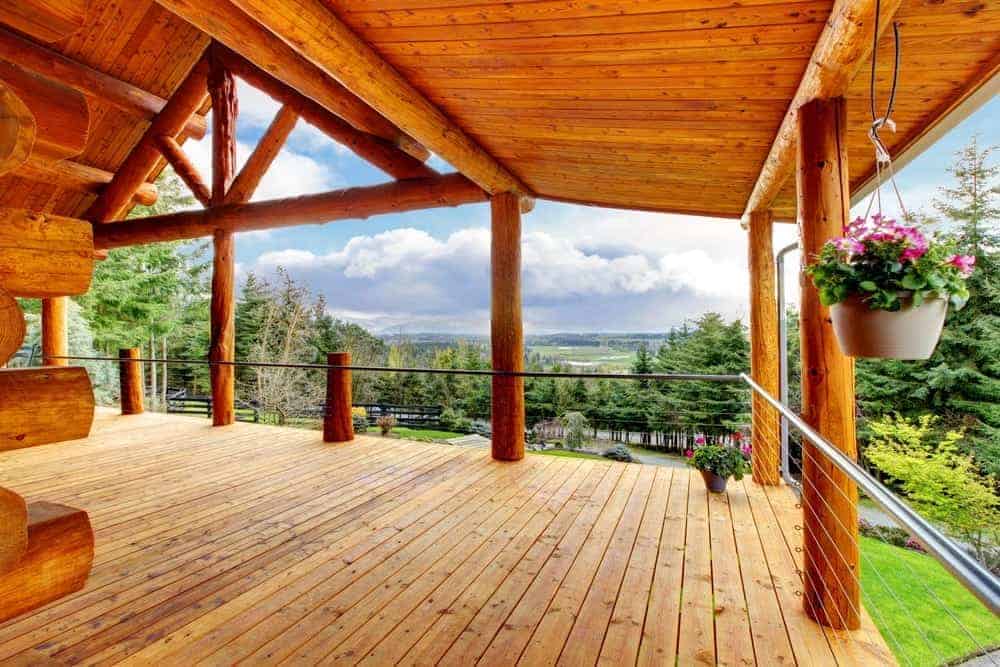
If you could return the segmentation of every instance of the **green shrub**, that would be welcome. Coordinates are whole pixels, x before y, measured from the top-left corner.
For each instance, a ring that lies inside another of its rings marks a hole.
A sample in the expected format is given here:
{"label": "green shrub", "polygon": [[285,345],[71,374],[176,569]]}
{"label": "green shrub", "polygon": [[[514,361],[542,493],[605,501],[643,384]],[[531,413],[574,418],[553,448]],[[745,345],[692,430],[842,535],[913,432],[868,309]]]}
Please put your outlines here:
{"label": "green shrub", "polygon": [[566,412],[561,419],[565,431],[564,438],[564,445],[569,449],[575,450],[581,448],[585,440],[588,427],[588,422],[585,416],[579,412]]}
{"label": "green shrub", "polygon": [[442,427],[448,430],[459,433],[469,433],[472,429],[472,421],[468,418],[459,410],[451,408],[447,408],[442,411],[439,421]]}
{"label": "green shrub", "polygon": [[741,480],[745,474],[749,472],[750,468],[749,462],[741,451],[732,447],[721,445],[709,445],[705,444],[689,452],[689,464],[698,469],[710,472],[727,479],[731,477],[737,480]]}
{"label": "green shrub", "polygon": [[629,450],[623,445],[619,444],[612,447],[603,452],[602,456],[616,461],[627,462],[633,462],[634,460]]}

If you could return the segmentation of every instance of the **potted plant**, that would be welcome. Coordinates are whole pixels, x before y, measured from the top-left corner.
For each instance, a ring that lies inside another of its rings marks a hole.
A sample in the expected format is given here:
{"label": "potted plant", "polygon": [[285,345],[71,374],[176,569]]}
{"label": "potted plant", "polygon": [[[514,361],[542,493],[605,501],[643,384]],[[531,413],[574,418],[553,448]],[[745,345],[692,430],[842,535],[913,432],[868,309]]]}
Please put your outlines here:
{"label": "potted plant", "polygon": [[741,480],[750,469],[746,451],[725,445],[712,445],[706,444],[704,436],[698,435],[695,439],[695,448],[686,452],[689,465],[698,469],[705,483],[707,490],[713,493],[725,493],[728,478],[732,477],[737,480]]}
{"label": "potted plant", "polygon": [[894,220],[875,215],[869,220],[858,218],[845,227],[843,237],[827,242],[813,263],[805,269],[818,290],[821,303],[830,308],[832,323],[841,349],[847,356],[860,357],[909,359],[927,359],[932,353],[941,334],[949,303],[958,310],[964,306],[969,295],[965,282],[973,270],[975,257],[956,254],[952,243],[925,236],[917,227],[899,224]]}

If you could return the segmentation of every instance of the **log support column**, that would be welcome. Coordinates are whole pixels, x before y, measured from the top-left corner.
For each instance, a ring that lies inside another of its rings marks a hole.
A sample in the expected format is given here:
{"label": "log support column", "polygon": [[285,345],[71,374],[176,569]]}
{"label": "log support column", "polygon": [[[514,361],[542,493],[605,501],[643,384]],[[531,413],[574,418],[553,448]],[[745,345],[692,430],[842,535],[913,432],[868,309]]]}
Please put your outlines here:
{"label": "log support column", "polygon": [[[774,397],[779,395],[779,377],[778,348],[779,332],[772,230],[773,217],[770,210],[752,212],[749,218],[748,258],[750,281],[750,319],[751,373],[754,380]],[[780,480],[780,424],[778,412],[761,397],[754,393],[752,405],[752,462],[753,480],[759,484],[776,485]]]}
{"label": "log support column", "polygon": [[[804,602],[806,613],[817,622],[835,628],[857,629],[860,625],[859,556],[857,530],[857,489],[852,482],[809,443],[803,443]],[[814,261],[825,241],[840,236],[850,213],[845,103],[842,97],[828,100],[815,100],[800,107],[798,114],[797,195],[800,239],[804,264]],[[801,275],[802,418],[851,458],[857,457],[854,398],[854,362],[840,352],[827,311],[807,275]]]}
{"label": "log support column", "polygon": [[41,317],[43,366],[68,366],[68,360],[55,357],[64,357],[68,355],[68,297],[53,297],[42,299],[42,312]]}
{"label": "log support column", "polygon": [[137,361],[141,356],[139,348],[119,349],[119,370],[121,411],[123,415],[140,414],[144,412],[143,398],[144,386],[141,363]]}
{"label": "log support column", "polygon": [[[512,193],[502,193],[491,197],[492,220],[491,267],[491,345],[493,370],[523,372],[524,352],[521,299],[521,217],[519,196]],[[525,410],[524,401],[524,381],[522,377],[494,376],[492,380],[492,455],[494,459],[511,461],[523,459],[524,453]]]}
{"label": "log support column", "polygon": [[[237,107],[235,79],[222,63],[217,45],[210,46],[208,86],[212,102],[212,186],[211,203],[214,207],[223,205],[235,171],[236,121]],[[235,274],[234,237],[232,232],[216,229],[213,238],[213,269],[210,313],[211,323],[210,360],[214,362],[233,362],[235,358]],[[235,368],[231,365],[212,365],[211,370],[213,424],[217,426],[232,424],[235,419],[234,403],[235,397]]]}
{"label": "log support column", "polygon": [[[326,398],[324,414],[323,435],[324,442],[337,443],[347,442],[354,439],[352,416],[352,375],[350,369],[338,368],[329,368],[327,375]],[[328,353],[327,362],[329,366],[350,366],[351,362],[350,353]]]}

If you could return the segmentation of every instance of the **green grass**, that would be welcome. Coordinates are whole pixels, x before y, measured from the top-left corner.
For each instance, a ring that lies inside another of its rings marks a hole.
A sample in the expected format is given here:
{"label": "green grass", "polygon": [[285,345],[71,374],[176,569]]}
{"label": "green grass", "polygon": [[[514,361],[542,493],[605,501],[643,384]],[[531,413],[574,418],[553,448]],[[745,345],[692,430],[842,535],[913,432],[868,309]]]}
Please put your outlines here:
{"label": "green grass", "polygon": [[[862,589],[865,606],[901,665],[935,665],[970,654],[978,649],[978,645],[988,647],[1000,644],[1000,621],[995,617],[930,556],[890,545],[875,539],[862,537],[860,544],[861,551]],[[942,602],[972,634],[975,641],[941,607]],[[929,591],[940,599],[940,604]]]}
{"label": "green grass", "polygon": [[635,358],[635,352],[625,349],[591,346],[551,346],[540,345],[530,346],[529,353],[537,353],[542,356],[566,363],[574,362],[577,369],[588,368],[592,369],[603,368],[621,370],[630,368]]}
{"label": "green grass", "polygon": [[571,458],[598,459],[604,460],[602,456],[569,450],[553,449],[554,450],[534,451],[528,453],[551,456]]}
{"label": "green grass", "polygon": [[[462,437],[467,434],[459,433],[441,430],[424,429],[405,427],[394,427],[391,432],[399,438],[417,440],[446,440],[454,438]],[[369,432],[379,433],[377,425],[376,427],[370,427]]]}

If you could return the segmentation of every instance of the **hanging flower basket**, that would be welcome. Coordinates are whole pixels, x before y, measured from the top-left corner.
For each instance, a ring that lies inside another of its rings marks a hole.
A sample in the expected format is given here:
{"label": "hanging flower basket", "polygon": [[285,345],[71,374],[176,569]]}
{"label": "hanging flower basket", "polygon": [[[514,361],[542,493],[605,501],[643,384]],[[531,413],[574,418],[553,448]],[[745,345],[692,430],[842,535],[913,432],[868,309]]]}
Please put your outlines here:
{"label": "hanging flower basket", "polygon": [[817,289],[822,303],[831,308],[831,318],[840,347],[846,355],[856,357],[908,359],[925,359],[931,356],[941,334],[949,303],[956,309],[962,308],[969,297],[966,282],[974,267],[975,257],[957,255],[950,243],[927,237],[916,227],[899,224],[875,214],[870,220],[858,218],[845,228],[844,237],[827,242],[814,263],[805,268]]}

